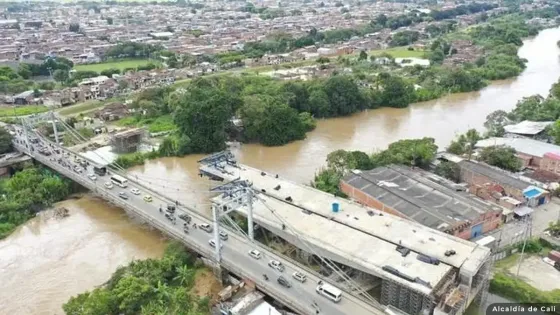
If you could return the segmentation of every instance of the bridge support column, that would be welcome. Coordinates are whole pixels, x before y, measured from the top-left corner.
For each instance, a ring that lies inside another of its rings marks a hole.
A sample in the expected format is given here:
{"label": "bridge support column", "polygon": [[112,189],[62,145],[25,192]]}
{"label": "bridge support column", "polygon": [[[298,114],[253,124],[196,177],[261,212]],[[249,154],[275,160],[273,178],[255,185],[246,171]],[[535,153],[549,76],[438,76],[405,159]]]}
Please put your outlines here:
{"label": "bridge support column", "polygon": [[310,264],[312,263],[312,255],[306,251],[305,251],[301,249],[297,248],[296,251],[298,259],[299,259],[303,262],[309,265]]}
{"label": "bridge support column", "polygon": [[226,284],[228,281],[228,271],[222,268],[219,264],[215,264],[212,269],[214,274],[216,278],[220,283],[222,285]]}

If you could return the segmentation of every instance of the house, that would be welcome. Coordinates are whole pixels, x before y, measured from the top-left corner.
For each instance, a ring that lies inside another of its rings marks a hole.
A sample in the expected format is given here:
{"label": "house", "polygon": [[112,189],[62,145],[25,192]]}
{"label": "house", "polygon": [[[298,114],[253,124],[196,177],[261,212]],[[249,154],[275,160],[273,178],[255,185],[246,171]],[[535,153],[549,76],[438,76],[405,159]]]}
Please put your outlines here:
{"label": "house", "polygon": [[129,114],[129,110],[125,104],[117,102],[115,102],[107,105],[103,108],[94,113],[94,117],[98,118],[104,121],[110,121],[117,120],[123,118]]}
{"label": "house", "polygon": [[15,106],[16,105],[25,105],[33,103],[34,97],[34,92],[31,90],[29,90],[16,95],[13,98]]}
{"label": "house", "polygon": [[367,171],[354,171],[342,179],[340,185],[341,191],[360,203],[379,210],[412,220],[434,229],[465,239],[475,238],[498,227],[502,221],[502,207],[486,202],[468,194],[457,190],[457,184],[448,181],[432,173],[419,169],[413,169],[403,166],[392,165]]}

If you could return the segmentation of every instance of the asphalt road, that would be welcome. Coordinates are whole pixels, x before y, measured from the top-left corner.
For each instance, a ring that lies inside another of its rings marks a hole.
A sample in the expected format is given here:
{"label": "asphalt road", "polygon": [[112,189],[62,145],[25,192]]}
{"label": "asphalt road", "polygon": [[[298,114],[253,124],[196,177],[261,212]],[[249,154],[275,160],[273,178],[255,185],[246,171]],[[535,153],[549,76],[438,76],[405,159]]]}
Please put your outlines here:
{"label": "asphalt road", "polygon": [[[255,282],[258,288],[295,310],[307,314],[346,315],[344,314],[361,315],[382,314],[385,313],[371,306],[344,292],[340,303],[335,303],[316,293],[315,289],[320,279],[314,275],[304,271],[295,264],[270,252],[258,244],[251,242],[244,236],[228,231],[229,239],[222,242],[222,266],[241,277],[250,279]],[[139,211],[146,221],[181,240],[204,256],[213,259],[215,250],[208,244],[215,234],[192,228],[193,223],[199,224],[204,223],[213,224],[197,213],[178,206],[176,214],[187,213],[192,216],[188,234],[183,233],[183,221],[177,218],[175,225],[158,211],[161,205],[164,209],[170,201],[165,198],[130,180],[126,189],[115,185],[112,189],[107,189],[104,184],[110,181],[110,174],[102,177],[97,176],[97,180],[90,179],[87,174],[93,174],[93,165],[88,166],[86,170],[79,173],[72,169],[79,164],[74,163],[75,153],[67,151],[71,156],[64,156],[62,151],[58,155],[50,148],[52,155],[46,156],[38,153],[39,145],[28,143],[36,149],[32,154],[37,160],[90,189],[107,200],[128,209]],[[281,273],[269,267],[268,262],[272,259],[280,261],[285,265],[285,270]],[[291,277],[296,270],[306,274],[308,280],[304,283],[300,283]],[[18,133],[16,147],[23,152],[28,151],[25,147],[23,134]],[[277,279],[279,275],[283,275],[292,284],[292,288],[286,288],[278,283]],[[254,248],[261,252],[262,258],[257,260],[249,256],[248,252]],[[62,159],[66,163],[70,163],[72,170],[59,164],[58,159]],[[127,201],[119,197],[119,192],[125,192],[128,197]],[[153,198],[153,202],[144,202],[143,197],[149,195]],[[140,195],[135,195],[130,192],[134,188],[140,190]],[[270,278],[267,282],[264,278],[264,273]],[[313,306],[314,301],[321,312],[317,313],[317,307]],[[50,143],[43,139],[43,143]]]}

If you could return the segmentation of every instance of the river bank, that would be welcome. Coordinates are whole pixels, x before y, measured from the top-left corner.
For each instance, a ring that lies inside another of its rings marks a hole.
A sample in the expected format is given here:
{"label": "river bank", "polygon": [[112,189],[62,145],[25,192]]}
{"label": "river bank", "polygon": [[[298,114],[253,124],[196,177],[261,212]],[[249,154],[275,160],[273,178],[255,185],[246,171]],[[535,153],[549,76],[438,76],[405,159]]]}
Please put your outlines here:
{"label": "river bank", "polygon": [[[325,162],[327,154],[337,149],[372,151],[385,148],[389,143],[408,138],[433,137],[441,148],[449,143],[457,133],[462,133],[471,128],[481,129],[486,115],[498,109],[511,110],[520,98],[534,94],[547,94],[551,84],[560,77],[559,48],[555,45],[560,37],[560,29],[549,29],[526,41],[519,51],[521,57],[528,59],[527,69],[516,79],[495,82],[478,92],[455,94],[433,101],[414,104],[404,109],[386,108],[372,110],[341,118],[319,120],[315,130],[307,134],[307,138],[281,147],[269,147],[253,144],[232,148],[240,162],[269,171],[302,183],[309,183],[315,173]],[[60,221],[40,221],[36,218],[19,228],[8,238],[0,242],[1,271],[0,305],[5,305],[6,312],[13,315],[60,314],[62,304],[71,296],[104,283],[119,265],[126,264],[135,258],[160,257],[165,245],[161,235],[132,222],[123,211],[91,197],[67,201],[71,217]],[[130,173],[154,188],[209,215],[209,181],[198,177],[197,161],[203,155],[192,155],[182,158],[160,158],[132,168]]]}

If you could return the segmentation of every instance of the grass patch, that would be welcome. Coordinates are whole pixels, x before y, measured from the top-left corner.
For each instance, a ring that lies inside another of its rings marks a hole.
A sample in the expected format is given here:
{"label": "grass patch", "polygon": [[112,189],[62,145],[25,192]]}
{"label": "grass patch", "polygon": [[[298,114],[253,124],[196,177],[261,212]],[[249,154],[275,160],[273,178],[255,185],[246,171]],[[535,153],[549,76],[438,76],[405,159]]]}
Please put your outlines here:
{"label": "grass patch", "polygon": [[[517,302],[524,303],[557,303],[560,299],[560,289],[549,291],[542,291],[511,275],[504,272],[497,272],[494,276],[490,283],[490,292],[494,293]],[[555,313],[559,315],[559,312]]]}
{"label": "grass patch", "polygon": [[391,48],[380,50],[374,50],[369,52],[368,55],[373,55],[377,56],[382,54],[385,53],[389,54],[394,58],[424,58],[425,56],[425,51],[421,50],[408,50],[408,47],[393,47],[395,48]]}
{"label": "grass patch", "polygon": [[62,115],[69,116],[76,115],[80,113],[90,111],[104,106],[106,104],[100,101],[89,101],[87,102],[81,103],[65,107],[62,108],[58,110],[58,113]]}
{"label": "grass patch", "polygon": [[78,71],[93,71],[100,72],[104,70],[114,68],[122,70],[128,68],[135,68],[145,65],[149,63],[159,64],[160,63],[154,60],[144,59],[132,59],[128,60],[122,60],[107,62],[91,64],[87,64],[79,65],[74,66],[74,69]]}
{"label": "grass patch", "polygon": [[173,121],[173,117],[170,115],[165,115],[155,118],[139,119],[133,116],[127,117],[116,121],[116,125],[120,126],[133,127],[147,127],[150,133],[155,133],[174,130],[176,127]]}
{"label": "grass patch", "polygon": [[500,270],[505,271],[509,269],[517,263],[519,259],[519,255],[520,254],[516,253],[498,261],[494,264],[494,268]]}
{"label": "grass patch", "polygon": [[12,117],[29,115],[48,111],[48,107],[41,105],[23,105],[25,106],[4,107],[0,107],[0,117]]}

